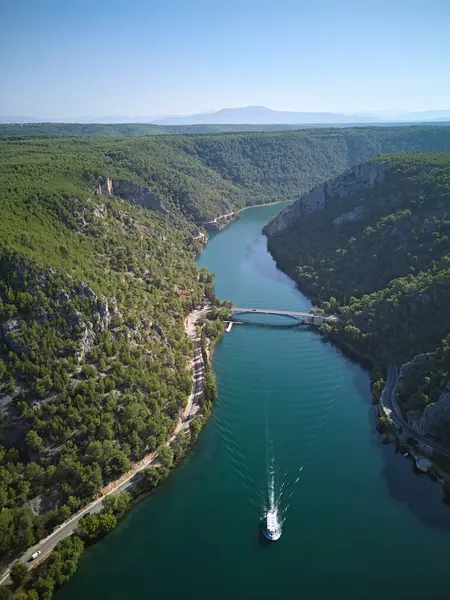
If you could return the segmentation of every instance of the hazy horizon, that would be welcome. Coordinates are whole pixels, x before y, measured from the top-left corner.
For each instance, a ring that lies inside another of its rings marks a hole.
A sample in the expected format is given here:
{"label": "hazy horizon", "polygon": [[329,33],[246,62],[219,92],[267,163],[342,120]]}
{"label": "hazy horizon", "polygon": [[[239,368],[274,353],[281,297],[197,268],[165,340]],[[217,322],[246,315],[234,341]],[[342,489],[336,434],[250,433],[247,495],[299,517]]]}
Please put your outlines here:
{"label": "hazy horizon", "polygon": [[[122,114],[92,116],[88,115],[41,119],[34,115],[0,115],[0,124],[53,122],[58,123],[102,123],[106,124],[135,123],[139,122],[159,125],[196,124],[220,123],[225,124],[317,124],[325,124],[329,115],[331,124],[348,123],[361,124],[399,122],[407,121],[428,122],[450,120],[450,109],[443,109],[428,111],[409,112],[397,111],[364,111],[357,113],[334,113],[330,111],[319,112],[293,111],[281,111],[267,107],[259,106],[249,106],[247,107],[224,107],[216,111],[205,111],[200,113],[190,114],[158,115],[126,115]],[[288,118],[292,115],[303,115],[307,117],[304,121],[293,118]],[[256,115],[266,112],[267,116],[263,120],[253,115],[253,108]],[[244,115],[252,114],[251,119],[246,119]],[[220,119],[226,113],[226,118]],[[233,117],[239,115],[237,119]],[[280,119],[280,115],[285,119]]]}
{"label": "hazy horizon", "polygon": [[325,112],[353,115],[364,113],[399,113],[450,109],[450,78],[442,76],[450,71],[450,45],[447,40],[450,23],[450,6],[446,0],[399,0],[392,2],[369,0],[362,6],[357,0],[308,2],[296,0],[249,0],[245,2],[230,0],[225,4],[201,0],[186,3],[182,0],[153,1],[135,0],[126,4],[119,0],[75,1],[43,0],[38,3],[31,0],[18,0],[2,7],[2,35],[0,68],[3,92],[0,98],[0,115],[33,117],[42,120],[97,118],[120,115],[132,117],[182,116],[248,106],[265,106],[274,110],[300,112]]}

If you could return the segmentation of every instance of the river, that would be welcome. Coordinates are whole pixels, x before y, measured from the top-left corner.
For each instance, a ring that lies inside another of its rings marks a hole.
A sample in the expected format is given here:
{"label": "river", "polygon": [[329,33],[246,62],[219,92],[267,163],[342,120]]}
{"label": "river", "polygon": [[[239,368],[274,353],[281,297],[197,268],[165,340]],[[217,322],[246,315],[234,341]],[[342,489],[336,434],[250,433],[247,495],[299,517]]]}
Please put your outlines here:
{"label": "river", "polygon": [[[141,502],[111,534],[85,552],[76,575],[57,594],[57,600],[146,598],[247,599],[282,599],[409,600],[447,597],[450,547],[450,508],[442,504],[440,486],[412,473],[412,465],[390,446],[383,446],[374,428],[374,410],[371,404],[368,372],[316,333],[279,316],[245,315],[245,325],[237,325],[217,344],[212,361],[218,384],[218,398],[211,417],[192,452],[151,498]],[[310,303],[287,276],[277,270],[261,233],[262,225],[283,207],[276,205],[244,210],[239,220],[211,238],[198,263],[216,273],[216,292],[220,298],[233,300],[237,306],[298,310],[309,309]],[[268,505],[271,485],[284,530],[278,543],[265,542],[258,527]]]}

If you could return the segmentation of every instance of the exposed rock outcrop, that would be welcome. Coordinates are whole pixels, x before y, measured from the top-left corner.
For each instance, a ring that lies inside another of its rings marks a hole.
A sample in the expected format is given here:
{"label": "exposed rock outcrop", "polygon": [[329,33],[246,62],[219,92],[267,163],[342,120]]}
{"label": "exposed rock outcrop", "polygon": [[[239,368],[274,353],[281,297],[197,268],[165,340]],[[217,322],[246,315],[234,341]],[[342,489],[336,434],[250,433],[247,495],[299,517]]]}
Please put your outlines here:
{"label": "exposed rock outcrop", "polygon": [[81,338],[79,342],[79,349],[77,353],[78,362],[81,363],[83,360],[87,352],[94,346],[95,340],[95,332],[94,334],[92,323],[87,323],[87,324],[82,334]]}
{"label": "exposed rock outcrop", "polygon": [[22,339],[20,323],[21,323],[21,319],[14,317],[5,322],[2,326],[3,334],[4,339],[7,346],[13,351],[19,353],[26,353],[30,351],[28,347],[24,343]]}
{"label": "exposed rock outcrop", "polygon": [[449,381],[440,396],[437,402],[430,404],[426,406],[420,421],[420,429],[423,434],[434,438],[441,442],[446,443],[448,440],[443,439],[443,433],[445,436],[445,431],[449,432],[450,422],[450,383]]}
{"label": "exposed rock outcrop", "polygon": [[432,361],[435,357],[435,353],[430,352],[417,355],[410,361],[402,365],[399,372],[399,375],[396,387],[396,390],[401,393],[404,391],[409,381],[413,378],[418,376],[427,362]]}
{"label": "exposed rock outcrop", "polygon": [[[388,165],[374,161],[370,161],[352,168],[342,175],[321,185],[314,188],[309,192],[303,195],[295,202],[286,208],[265,227],[264,231],[267,235],[271,235],[286,228],[298,219],[307,214],[324,208],[327,204],[335,199],[341,199],[345,197],[357,195],[376,185],[384,182],[386,173],[389,168]],[[341,216],[342,222],[362,217],[362,207],[356,207],[360,209],[355,213],[356,209]]]}
{"label": "exposed rock outcrop", "polygon": [[113,183],[113,194],[116,196],[129,201],[135,204],[139,204],[148,208],[162,212],[167,212],[166,208],[160,200],[154,193],[150,191],[148,187],[139,185],[130,182],[118,181]]}
{"label": "exposed rock outcrop", "polygon": [[92,213],[97,219],[101,219],[102,220],[106,218],[107,216],[107,208],[105,204],[99,204],[93,208]]}
{"label": "exposed rock outcrop", "polygon": [[364,206],[357,206],[352,210],[337,217],[333,221],[333,225],[340,225],[344,223],[356,221],[363,217],[366,212],[367,214],[367,208]]}
{"label": "exposed rock outcrop", "polygon": [[[162,212],[167,212],[166,208],[159,198],[145,186],[139,185],[132,182],[113,180],[108,177],[99,177],[96,182],[93,189],[95,195],[103,195],[107,197],[115,196],[128,201],[134,204],[138,204],[151,209]],[[104,213],[100,210],[101,204],[97,209],[96,216],[104,218]]]}
{"label": "exposed rock outcrop", "polygon": [[112,180],[108,177],[99,177],[94,185],[93,190],[95,195],[103,195],[110,198],[113,194],[113,189]]}

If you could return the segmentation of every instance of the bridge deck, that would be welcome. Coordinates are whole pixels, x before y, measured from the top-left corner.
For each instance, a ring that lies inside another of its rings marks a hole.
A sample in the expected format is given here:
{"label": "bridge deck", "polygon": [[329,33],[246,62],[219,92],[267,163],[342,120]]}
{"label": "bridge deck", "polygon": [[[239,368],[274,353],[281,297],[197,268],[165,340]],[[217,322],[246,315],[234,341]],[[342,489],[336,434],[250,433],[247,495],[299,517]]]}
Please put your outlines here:
{"label": "bridge deck", "polygon": [[[289,311],[284,310],[268,309],[246,308],[233,307],[231,310],[232,313],[248,313],[265,314],[285,316],[300,317],[311,317],[315,315],[309,312]],[[326,316],[321,314],[320,314],[320,316]]]}

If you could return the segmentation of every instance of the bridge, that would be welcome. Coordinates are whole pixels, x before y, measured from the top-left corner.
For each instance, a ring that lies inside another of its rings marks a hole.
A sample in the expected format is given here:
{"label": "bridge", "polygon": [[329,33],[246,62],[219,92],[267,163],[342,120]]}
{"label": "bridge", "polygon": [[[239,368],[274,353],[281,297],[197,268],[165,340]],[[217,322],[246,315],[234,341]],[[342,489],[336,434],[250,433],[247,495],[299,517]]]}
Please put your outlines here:
{"label": "bridge", "polygon": [[247,314],[262,314],[286,317],[297,321],[316,325],[320,325],[327,320],[334,317],[329,315],[298,311],[290,311],[271,309],[245,308],[238,307],[234,307],[230,309],[232,316]]}

